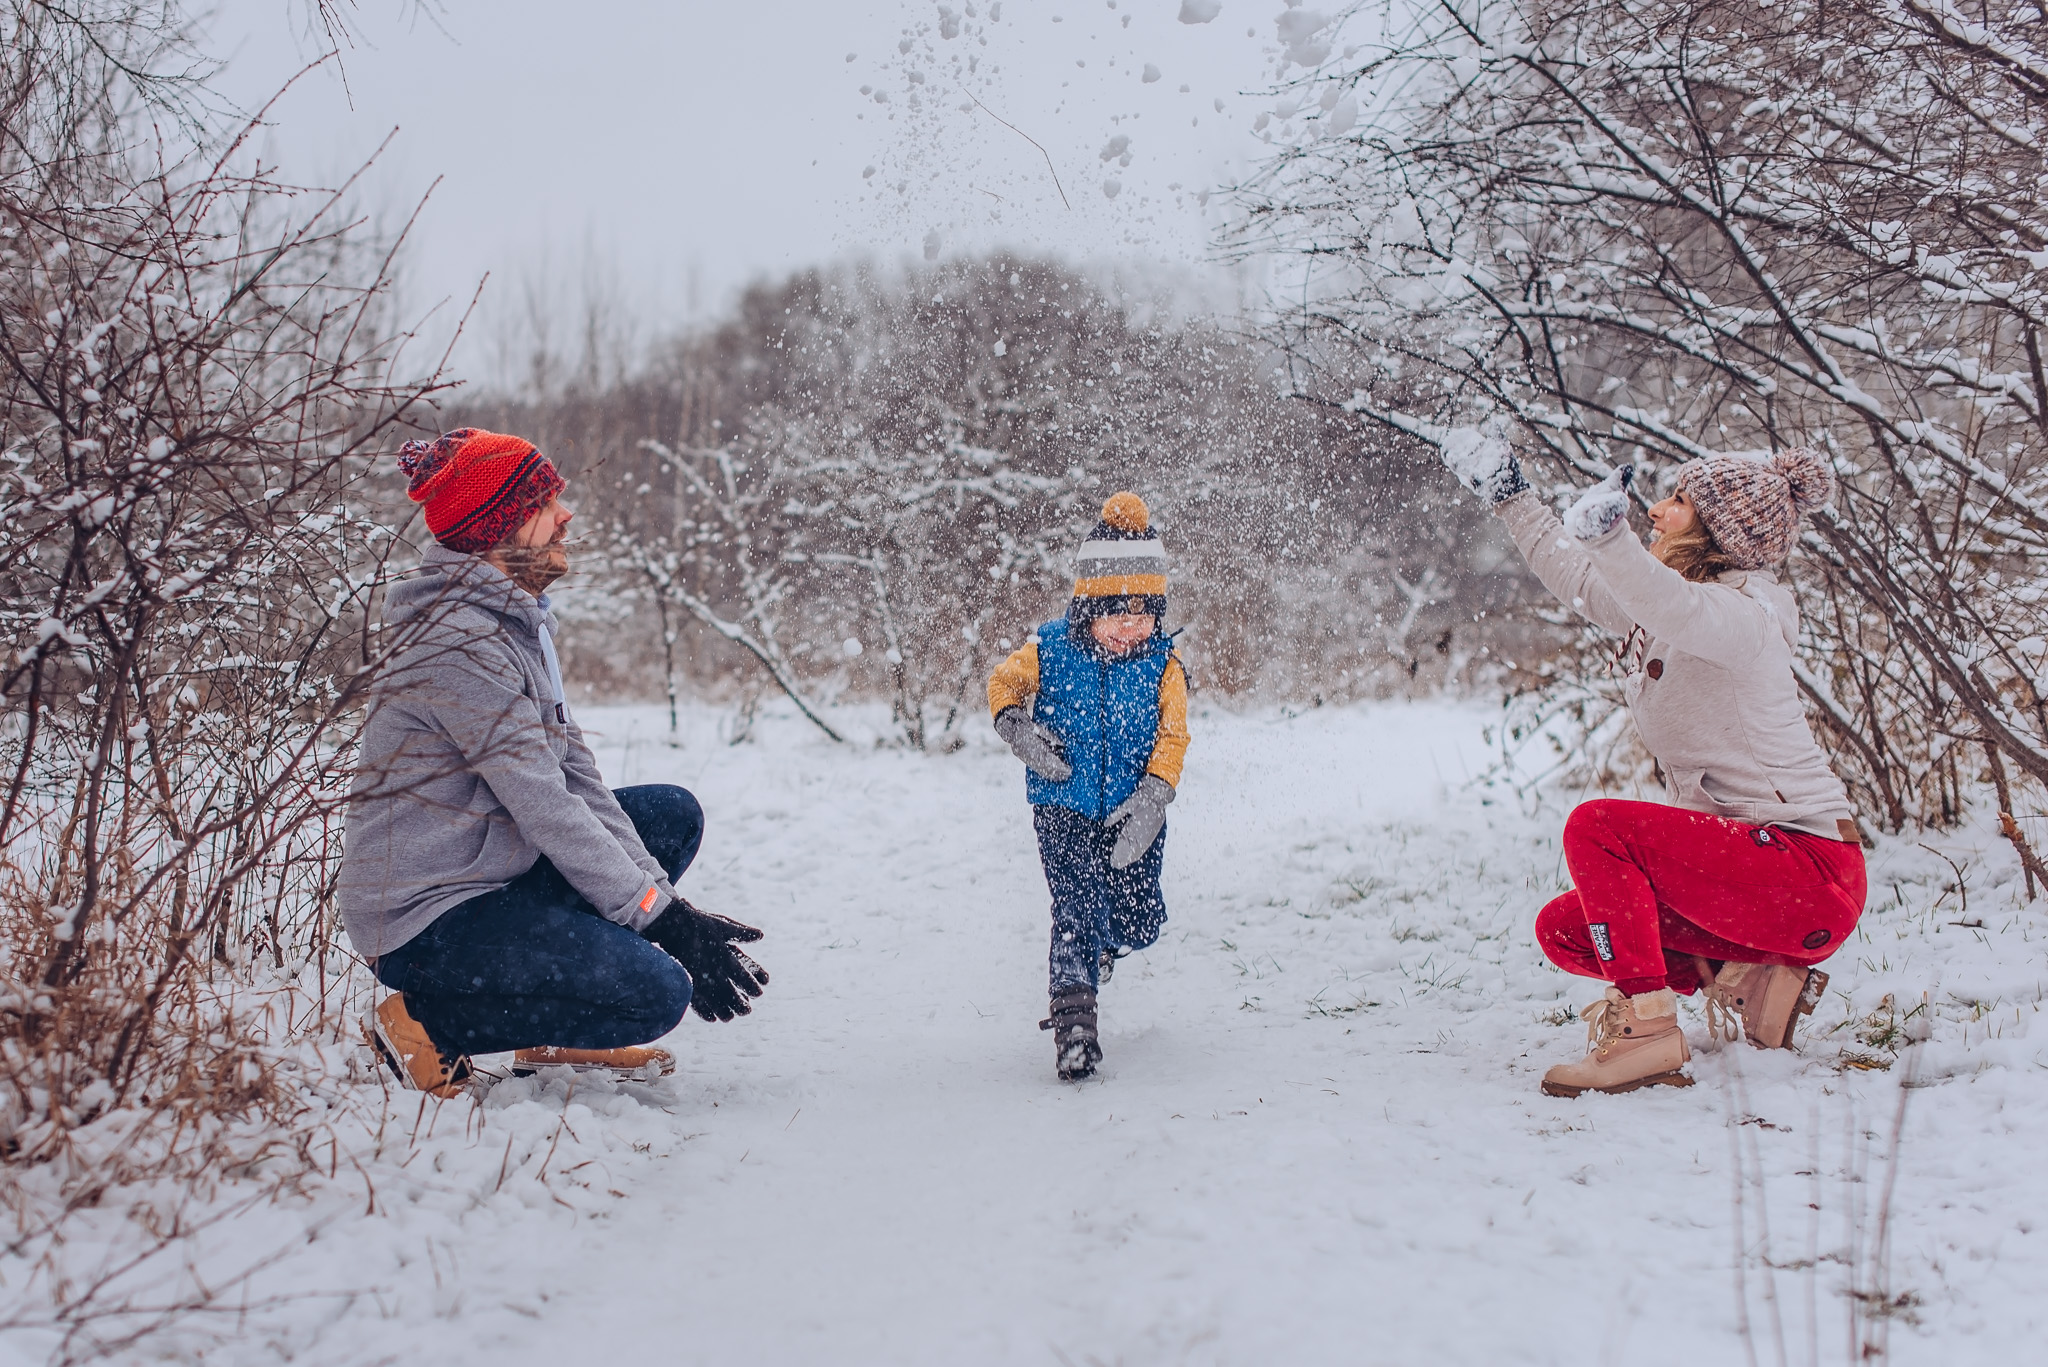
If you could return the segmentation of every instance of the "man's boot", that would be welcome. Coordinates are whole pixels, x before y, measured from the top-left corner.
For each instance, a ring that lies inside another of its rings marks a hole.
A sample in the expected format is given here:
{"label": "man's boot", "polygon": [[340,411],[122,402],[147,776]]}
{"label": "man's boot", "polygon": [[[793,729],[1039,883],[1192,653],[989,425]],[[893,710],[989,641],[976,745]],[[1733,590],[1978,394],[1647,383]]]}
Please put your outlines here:
{"label": "man's boot", "polygon": [[1629,997],[1610,986],[1602,999],[1581,1010],[1588,1024],[1589,1052],[1583,1060],[1550,1068],[1544,1078],[1541,1091],[1550,1096],[1575,1097],[1586,1091],[1621,1093],[1652,1085],[1691,1086],[1693,1080],[1681,1071],[1691,1055],[1677,1018],[1675,993],[1668,988]]}
{"label": "man's boot", "polygon": [[1703,985],[1710,1025],[1731,1040],[1734,1035],[1724,1027],[1729,1016],[1740,1017],[1743,1034],[1753,1046],[1791,1049],[1799,1016],[1813,1013],[1830,978],[1818,970],[1793,966],[1754,964],[1728,961]]}
{"label": "man's boot", "polygon": [[667,1050],[650,1046],[634,1046],[597,1050],[587,1050],[550,1046],[524,1048],[515,1053],[510,1072],[517,1076],[529,1075],[543,1068],[566,1067],[577,1073],[604,1073],[623,1081],[652,1082],[675,1072],[675,1059]]}
{"label": "man's boot", "polygon": [[364,1018],[364,1028],[371,1046],[404,1086],[445,1100],[460,1095],[473,1074],[470,1059],[465,1055],[446,1053],[436,1045],[422,1025],[408,1012],[402,994],[394,993]]}
{"label": "man's boot", "polygon": [[1081,1080],[1091,1075],[1103,1056],[1098,1037],[1097,1000],[1095,989],[1082,985],[1067,988],[1052,996],[1050,1017],[1040,1023],[1040,1028],[1053,1030],[1055,1034],[1056,1067],[1061,1080]]}

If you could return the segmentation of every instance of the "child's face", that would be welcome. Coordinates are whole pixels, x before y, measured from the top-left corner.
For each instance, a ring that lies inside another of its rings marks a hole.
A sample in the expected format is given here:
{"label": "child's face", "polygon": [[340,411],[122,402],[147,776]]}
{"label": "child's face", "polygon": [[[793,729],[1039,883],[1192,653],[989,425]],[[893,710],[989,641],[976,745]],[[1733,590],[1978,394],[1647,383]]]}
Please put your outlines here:
{"label": "child's face", "polygon": [[1095,618],[1090,621],[1090,631],[1096,643],[1113,656],[1128,654],[1152,638],[1156,624],[1156,618],[1150,614],[1122,614]]}

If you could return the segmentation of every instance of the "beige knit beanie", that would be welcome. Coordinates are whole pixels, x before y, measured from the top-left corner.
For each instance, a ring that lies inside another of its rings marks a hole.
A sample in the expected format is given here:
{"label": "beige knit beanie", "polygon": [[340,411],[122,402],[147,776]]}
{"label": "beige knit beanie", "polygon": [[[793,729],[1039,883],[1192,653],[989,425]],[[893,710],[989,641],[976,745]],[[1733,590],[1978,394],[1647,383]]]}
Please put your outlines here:
{"label": "beige knit beanie", "polygon": [[1833,476],[1825,460],[1812,448],[1800,448],[1761,459],[1744,456],[1718,456],[1690,463],[1681,468],[1676,489],[1691,502],[1717,543],[1738,568],[1754,570],[1773,567],[1787,558],[1796,540],[1800,517],[1826,505],[1833,492]]}

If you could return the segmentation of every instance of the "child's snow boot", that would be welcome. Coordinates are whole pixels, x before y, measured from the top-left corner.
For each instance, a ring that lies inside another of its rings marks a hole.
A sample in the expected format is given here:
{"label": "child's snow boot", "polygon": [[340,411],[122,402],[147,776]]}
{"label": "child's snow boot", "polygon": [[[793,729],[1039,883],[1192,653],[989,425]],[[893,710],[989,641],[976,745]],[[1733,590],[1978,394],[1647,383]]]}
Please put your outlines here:
{"label": "child's snow boot", "polygon": [[1081,1080],[1091,1075],[1103,1056],[1098,1037],[1097,997],[1094,989],[1082,985],[1063,989],[1051,998],[1051,1014],[1039,1027],[1055,1031],[1056,1067],[1061,1080]]}
{"label": "child's snow boot", "polygon": [[1588,1023],[1589,1052],[1583,1060],[1550,1068],[1544,1078],[1541,1091],[1550,1096],[1575,1097],[1586,1091],[1621,1093],[1652,1085],[1691,1086],[1693,1080],[1681,1070],[1691,1055],[1677,1018],[1675,993],[1668,988],[1629,997],[1610,986],[1602,999],[1583,1009],[1581,1015]]}
{"label": "child's snow boot", "polygon": [[1740,1017],[1743,1034],[1753,1046],[1791,1049],[1799,1016],[1813,1013],[1830,978],[1818,970],[1793,966],[1753,964],[1727,961],[1711,977],[1702,971],[1704,995],[1710,1027],[1727,1039],[1734,1039],[1730,1017]]}
{"label": "child's snow boot", "polygon": [[470,1058],[464,1055],[446,1053],[436,1045],[422,1025],[407,1011],[402,994],[394,993],[364,1018],[364,1029],[371,1045],[404,1086],[445,1100],[460,1095],[473,1074]]}
{"label": "child's snow boot", "polygon": [[517,1076],[527,1076],[542,1068],[565,1067],[577,1073],[603,1073],[623,1081],[652,1082],[675,1072],[675,1059],[667,1050],[650,1046],[629,1046],[610,1049],[588,1050],[551,1046],[538,1046],[518,1050],[514,1056],[510,1071]]}

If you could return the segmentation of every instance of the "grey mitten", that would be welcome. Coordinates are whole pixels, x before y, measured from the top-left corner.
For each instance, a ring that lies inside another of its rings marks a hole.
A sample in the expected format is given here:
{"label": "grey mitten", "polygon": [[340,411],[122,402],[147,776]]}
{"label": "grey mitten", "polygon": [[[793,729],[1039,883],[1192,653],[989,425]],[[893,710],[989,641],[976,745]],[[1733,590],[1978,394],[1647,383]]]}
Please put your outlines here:
{"label": "grey mitten", "polygon": [[1461,482],[1493,503],[1498,504],[1528,488],[1518,462],[1505,438],[1495,431],[1475,428],[1464,428],[1451,431],[1440,444],[1439,452],[1442,462]]}
{"label": "grey mitten", "polygon": [[1052,782],[1065,782],[1073,771],[1064,757],[1063,746],[1056,734],[1030,718],[1021,707],[1008,707],[993,720],[998,734],[1030,769]]}
{"label": "grey mitten", "polygon": [[1155,775],[1147,773],[1141,780],[1132,795],[1110,812],[1104,824],[1111,827],[1121,826],[1110,860],[1112,868],[1123,869],[1135,862],[1151,849],[1164,825],[1167,805],[1177,796],[1174,787]]}
{"label": "grey mitten", "polygon": [[1571,535],[1581,541],[1594,541],[1604,536],[1625,519],[1629,501],[1627,490],[1633,474],[1633,466],[1624,464],[1599,483],[1588,489],[1564,514],[1563,523]]}

